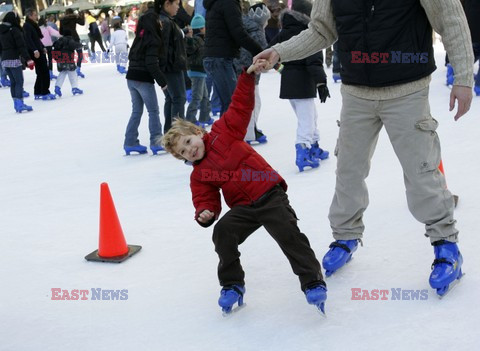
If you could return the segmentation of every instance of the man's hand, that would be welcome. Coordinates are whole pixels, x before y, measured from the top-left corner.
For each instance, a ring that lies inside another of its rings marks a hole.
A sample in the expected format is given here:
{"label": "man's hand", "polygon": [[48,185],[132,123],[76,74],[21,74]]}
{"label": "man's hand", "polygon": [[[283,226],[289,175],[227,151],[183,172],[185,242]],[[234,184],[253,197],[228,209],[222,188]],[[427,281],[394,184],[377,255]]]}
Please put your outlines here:
{"label": "man's hand", "polygon": [[451,92],[450,96],[450,100],[449,111],[453,110],[455,106],[455,100],[458,100],[458,106],[456,115],[454,116],[454,120],[456,121],[465,114],[469,111],[471,105],[472,97],[472,91],[471,87],[464,86],[454,85]]}
{"label": "man's hand", "polygon": [[197,219],[199,222],[203,223],[207,223],[214,217],[214,213],[208,210],[205,210],[201,212]]}
{"label": "man's hand", "polygon": [[269,70],[279,61],[280,57],[278,53],[273,48],[269,48],[265,50],[256,55],[253,59],[253,63],[255,64],[260,60],[265,60],[269,63],[266,65],[264,65],[264,71]]}

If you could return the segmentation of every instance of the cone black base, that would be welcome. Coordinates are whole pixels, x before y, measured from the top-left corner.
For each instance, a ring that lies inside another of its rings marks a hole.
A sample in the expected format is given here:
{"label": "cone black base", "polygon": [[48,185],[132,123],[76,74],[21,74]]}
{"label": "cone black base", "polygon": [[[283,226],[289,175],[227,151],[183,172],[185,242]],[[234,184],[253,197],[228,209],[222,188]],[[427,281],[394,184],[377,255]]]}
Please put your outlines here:
{"label": "cone black base", "polygon": [[106,262],[115,263],[120,263],[124,261],[138,252],[142,247],[138,245],[128,245],[128,249],[129,249],[128,253],[125,254],[120,256],[108,257],[102,257],[98,255],[98,250],[93,251],[93,252],[86,256],[84,257],[88,261]]}

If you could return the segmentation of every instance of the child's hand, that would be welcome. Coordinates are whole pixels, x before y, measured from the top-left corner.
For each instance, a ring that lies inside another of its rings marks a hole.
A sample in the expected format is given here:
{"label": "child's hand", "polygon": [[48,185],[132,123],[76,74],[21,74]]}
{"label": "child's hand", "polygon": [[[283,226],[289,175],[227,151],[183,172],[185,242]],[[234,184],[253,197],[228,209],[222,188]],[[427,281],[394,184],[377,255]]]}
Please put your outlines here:
{"label": "child's hand", "polygon": [[254,63],[247,69],[247,73],[250,74],[253,72],[254,72],[257,74],[262,73],[260,72],[265,71],[268,69],[269,63],[267,60],[263,59],[259,59]]}
{"label": "child's hand", "polygon": [[214,217],[214,213],[208,210],[205,210],[201,212],[197,220],[202,223],[207,223]]}

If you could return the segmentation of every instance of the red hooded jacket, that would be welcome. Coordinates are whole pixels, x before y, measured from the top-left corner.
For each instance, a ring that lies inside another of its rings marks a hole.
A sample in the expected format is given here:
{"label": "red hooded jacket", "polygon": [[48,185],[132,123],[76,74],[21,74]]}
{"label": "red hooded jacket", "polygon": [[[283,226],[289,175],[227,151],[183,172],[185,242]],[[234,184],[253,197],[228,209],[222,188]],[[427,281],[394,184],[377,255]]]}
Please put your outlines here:
{"label": "red hooded jacket", "polygon": [[[203,159],[194,163],[190,181],[193,203],[196,210],[195,215],[196,220],[202,211],[207,210],[214,212],[216,220],[220,216],[221,210],[220,188],[222,190],[225,201],[230,208],[239,205],[246,205],[251,204],[276,185],[280,184],[286,190],[287,186],[284,180],[244,139],[254,106],[254,91],[255,75],[244,72],[240,75],[230,106],[219,120],[213,124],[211,132],[204,135],[203,140],[205,147],[205,155]],[[196,221],[201,225],[205,227],[212,224],[213,220],[206,224]]]}

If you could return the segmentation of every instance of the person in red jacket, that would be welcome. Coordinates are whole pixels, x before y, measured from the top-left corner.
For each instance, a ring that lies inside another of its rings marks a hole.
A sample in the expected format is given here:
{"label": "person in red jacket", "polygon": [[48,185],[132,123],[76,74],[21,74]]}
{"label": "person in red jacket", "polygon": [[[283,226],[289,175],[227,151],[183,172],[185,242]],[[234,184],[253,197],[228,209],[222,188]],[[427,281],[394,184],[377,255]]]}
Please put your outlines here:
{"label": "person in red jacket", "polygon": [[277,242],[289,261],[295,274],[299,277],[301,288],[310,304],[316,305],[323,313],[327,290],[320,266],[305,234],[301,233],[297,225],[297,217],[288,200],[286,182],[244,139],[254,106],[254,93],[255,79],[254,75],[243,72],[240,76],[229,107],[221,119],[214,123],[209,134],[203,129],[187,121],[178,119],[164,136],[162,142],[165,150],[177,158],[188,162],[193,165],[190,181],[196,221],[203,227],[207,227],[220,217],[221,207],[220,188],[227,204],[231,209],[218,221],[213,230],[213,241],[219,258],[218,273],[219,281],[222,286],[219,303],[225,314],[230,313],[234,304],[242,305],[245,291],[244,272],[240,263],[238,245],[244,242],[250,234],[263,226]]}

